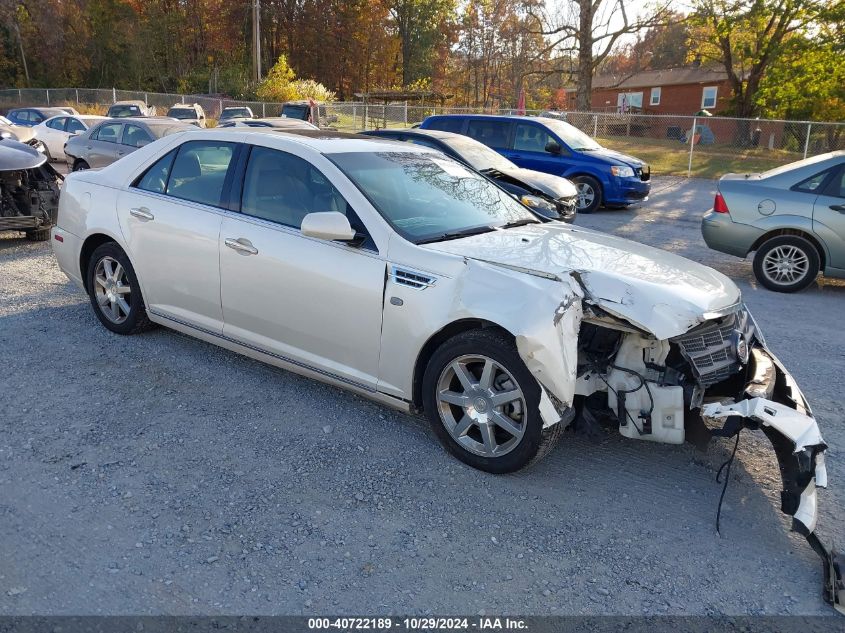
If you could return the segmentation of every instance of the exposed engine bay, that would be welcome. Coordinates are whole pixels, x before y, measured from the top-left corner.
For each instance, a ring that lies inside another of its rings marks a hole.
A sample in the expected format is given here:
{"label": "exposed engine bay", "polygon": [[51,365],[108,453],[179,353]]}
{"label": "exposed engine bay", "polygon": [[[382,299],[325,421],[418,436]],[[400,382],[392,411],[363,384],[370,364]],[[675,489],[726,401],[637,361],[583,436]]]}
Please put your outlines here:
{"label": "exposed engine bay", "polygon": [[0,230],[26,231],[28,236],[46,239],[43,232],[55,223],[62,177],[47,162],[43,155],[25,145],[12,141],[0,142]]}
{"label": "exposed engine bay", "polygon": [[689,441],[703,450],[713,437],[737,438],[743,429],[763,431],[774,447],[782,479],[781,510],[792,517],[792,529],[803,535],[824,563],[825,600],[845,614],[845,561],[833,550],[828,550],[815,535],[817,512],[816,489],[828,486],[824,457],[826,448],[811,410],[795,381],[768,348],[756,322],[743,305],[733,311],[707,321],[679,336],[663,341],[594,307],[586,308],[579,335],[575,426],[589,435],[611,425],[628,438],[678,444]]}

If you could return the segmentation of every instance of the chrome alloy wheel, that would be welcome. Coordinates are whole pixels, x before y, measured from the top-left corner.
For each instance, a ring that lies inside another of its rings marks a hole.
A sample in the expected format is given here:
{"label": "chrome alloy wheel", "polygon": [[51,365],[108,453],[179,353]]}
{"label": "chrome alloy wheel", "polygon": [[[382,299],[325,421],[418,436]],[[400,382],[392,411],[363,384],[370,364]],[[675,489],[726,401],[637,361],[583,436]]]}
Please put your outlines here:
{"label": "chrome alloy wheel", "polygon": [[804,278],[808,273],[810,264],[807,254],[800,248],[790,245],[782,245],[771,249],[764,257],[762,268],[763,273],[771,283],[779,285],[791,285]]}
{"label": "chrome alloy wheel", "polygon": [[116,324],[123,323],[128,317],[130,310],[130,304],[131,288],[124,268],[119,262],[110,256],[105,256],[97,263],[94,274],[94,289],[97,303],[103,315],[110,321]]}
{"label": "chrome alloy wheel", "polygon": [[594,188],[590,184],[582,182],[575,183],[577,192],[577,204],[578,210],[581,210],[590,207],[594,202],[596,195]]}
{"label": "chrome alloy wheel", "polygon": [[437,382],[437,400],[441,420],[451,437],[469,452],[485,457],[499,457],[513,450],[520,442],[525,433],[527,408],[524,394],[513,376],[496,361],[482,355],[466,355],[458,358],[444,368]]}

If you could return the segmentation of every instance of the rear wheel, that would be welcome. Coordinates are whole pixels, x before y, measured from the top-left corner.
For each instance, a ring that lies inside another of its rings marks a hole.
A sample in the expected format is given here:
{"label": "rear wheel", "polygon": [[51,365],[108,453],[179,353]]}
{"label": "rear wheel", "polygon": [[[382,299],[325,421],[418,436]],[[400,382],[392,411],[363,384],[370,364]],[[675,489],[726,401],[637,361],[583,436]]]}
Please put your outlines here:
{"label": "rear wheel", "polygon": [[762,285],[771,290],[786,293],[798,291],[806,287],[814,281],[820,269],[820,258],[816,247],[808,240],[800,236],[787,235],[774,237],[766,241],[757,250],[752,264],[756,278]]}
{"label": "rear wheel", "polygon": [[135,334],[151,328],[153,324],[149,319],[138,281],[131,263],[122,249],[115,242],[108,242],[95,249],[88,263],[87,282],[91,304],[100,322],[110,331],[120,334]]}
{"label": "rear wheel", "polygon": [[73,163],[72,171],[78,171],[90,169],[89,165],[85,160],[78,159]]}
{"label": "rear wheel", "polygon": [[602,193],[601,184],[594,178],[590,176],[577,176],[571,179],[575,185],[578,193],[577,202],[577,212],[586,214],[591,213],[601,205],[602,199]]}
{"label": "rear wheel", "polygon": [[551,450],[563,430],[560,423],[545,429],[539,413],[540,387],[519,356],[513,341],[503,333],[492,330],[475,330],[460,334],[443,343],[430,360],[423,379],[423,402],[425,411],[434,431],[446,449],[466,464],[491,473],[513,472],[539,460]]}

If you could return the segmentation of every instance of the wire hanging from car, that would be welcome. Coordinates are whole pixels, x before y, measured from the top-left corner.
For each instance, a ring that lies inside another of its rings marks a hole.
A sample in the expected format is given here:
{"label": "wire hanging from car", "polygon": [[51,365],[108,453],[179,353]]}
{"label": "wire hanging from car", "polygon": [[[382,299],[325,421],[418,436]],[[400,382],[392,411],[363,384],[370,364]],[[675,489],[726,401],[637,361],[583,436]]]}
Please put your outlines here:
{"label": "wire hanging from car", "polygon": [[742,429],[740,428],[736,434],[736,441],[730,456],[719,468],[716,475],[716,483],[722,483],[720,479],[723,469],[726,469],[725,478],[717,507],[716,524],[716,530],[720,537],[721,536],[720,527],[720,521],[721,511],[728,484],[730,477],[731,468],[738,448],[740,433]]}

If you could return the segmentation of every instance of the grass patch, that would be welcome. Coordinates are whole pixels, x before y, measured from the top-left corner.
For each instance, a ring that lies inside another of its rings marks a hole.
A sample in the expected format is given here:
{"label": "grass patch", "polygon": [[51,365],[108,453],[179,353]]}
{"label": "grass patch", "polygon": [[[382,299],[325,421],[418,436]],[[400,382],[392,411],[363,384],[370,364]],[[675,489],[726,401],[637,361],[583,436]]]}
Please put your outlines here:
{"label": "grass patch", "polygon": [[[693,154],[691,177],[716,179],[727,173],[754,173],[763,171],[802,159],[803,155],[781,150],[771,150],[759,148],[745,150],[729,146],[716,144],[695,146]],[[677,141],[647,138],[635,139],[600,138],[596,140],[606,147],[634,156],[647,162],[651,167],[652,175],[668,175],[687,176],[690,146]]]}

